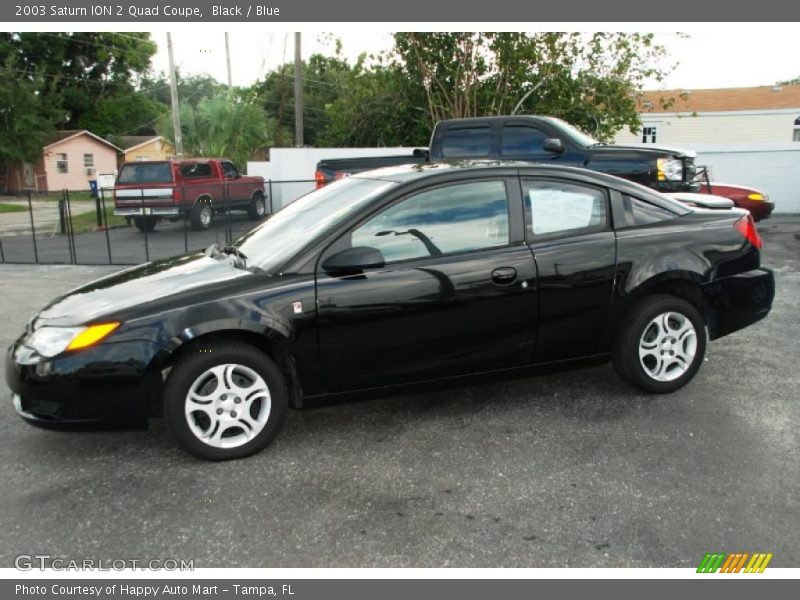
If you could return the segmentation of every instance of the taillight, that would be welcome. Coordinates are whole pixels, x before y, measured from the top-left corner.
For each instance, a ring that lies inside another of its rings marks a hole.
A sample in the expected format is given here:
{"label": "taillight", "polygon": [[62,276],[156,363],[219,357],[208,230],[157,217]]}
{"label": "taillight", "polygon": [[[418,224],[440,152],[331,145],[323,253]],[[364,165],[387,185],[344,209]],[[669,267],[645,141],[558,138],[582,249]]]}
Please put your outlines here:
{"label": "taillight", "polygon": [[319,189],[325,186],[327,182],[327,179],[323,171],[319,170],[316,170],[315,175],[315,181],[316,189]]}
{"label": "taillight", "polygon": [[755,224],[751,215],[747,214],[735,222],[734,227],[739,233],[757,249],[761,249],[762,245],[762,241],[757,231]]}
{"label": "taillight", "polygon": [[179,187],[174,187],[172,190],[172,196],[173,202],[177,203],[182,201],[181,191]]}

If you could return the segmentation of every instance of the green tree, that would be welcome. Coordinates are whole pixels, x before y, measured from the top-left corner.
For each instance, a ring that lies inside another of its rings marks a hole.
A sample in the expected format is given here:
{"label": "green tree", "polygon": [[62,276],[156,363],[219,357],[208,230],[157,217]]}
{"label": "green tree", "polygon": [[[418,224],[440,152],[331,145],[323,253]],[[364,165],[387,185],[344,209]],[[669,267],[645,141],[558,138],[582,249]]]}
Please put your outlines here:
{"label": "green tree", "polygon": [[422,82],[431,122],[443,119],[502,114],[545,114],[562,118],[602,139],[608,139],[625,126],[635,130],[640,124],[634,95],[647,83],[661,82],[670,69],[664,66],[665,48],[654,43],[652,34],[598,32],[593,34],[552,32],[531,34],[508,32],[395,33],[394,63],[405,72],[409,79]]}
{"label": "green tree", "polygon": [[[226,157],[231,159],[242,169],[250,159],[264,160],[274,124],[267,120],[265,113],[254,97],[243,94],[223,92],[211,97],[203,98],[196,107],[187,101],[182,102],[179,110],[181,122],[182,138],[184,154],[189,156],[210,157]],[[158,125],[158,133],[174,145],[175,137],[170,114],[161,116]]]}
{"label": "green tree", "polygon": [[[135,127],[152,107],[145,100],[142,105],[136,102],[143,97],[138,94],[137,85],[150,68],[150,61],[156,50],[156,46],[147,33],[79,32],[68,33],[50,32],[23,32],[19,33],[0,33],[3,55],[0,55],[0,63],[7,63],[13,56],[14,74],[31,81],[37,81],[41,102],[52,110],[61,112],[64,120],[57,124],[62,128],[90,127],[94,133],[102,136]],[[109,105],[116,100],[125,100],[127,111],[121,120],[113,123],[107,115],[116,111]]]}
{"label": "green tree", "polygon": [[341,80],[342,84],[340,93],[334,101],[326,105],[327,127],[319,139],[321,145],[334,146],[410,146],[427,144],[433,124],[427,109],[425,90],[419,81],[413,80],[395,66],[378,63],[367,68],[365,64],[366,57],[362,55],[354,66]]}
{"label": "green tree", "polygon": [[64,112],[45,101],[48,83],[53,84],[38,70],[24,69],[19,57],[8,34],[1,34],[0,42],[0,164],[8,166],[17,161],[33,161],[41,156],[41,150],[46,141],[64,121],[66,116]]}
{"label": "green tree", "polygon": [[[336,55],[332,57],[315,54],[302,62],[301,69],[304,102],[303,129],[304,144],[311,146],[318,146],[330,124],[330,117],[326,107],[335,102],[346,89],[346,81],[351,72],[351,68],[345,60]],[[255,84],[252,89],[257,95],[264,109],[275,121],[275,129],[272,145],[280,147],[294,146],[294,63],[286,63],[267,75],[264,81]]]}

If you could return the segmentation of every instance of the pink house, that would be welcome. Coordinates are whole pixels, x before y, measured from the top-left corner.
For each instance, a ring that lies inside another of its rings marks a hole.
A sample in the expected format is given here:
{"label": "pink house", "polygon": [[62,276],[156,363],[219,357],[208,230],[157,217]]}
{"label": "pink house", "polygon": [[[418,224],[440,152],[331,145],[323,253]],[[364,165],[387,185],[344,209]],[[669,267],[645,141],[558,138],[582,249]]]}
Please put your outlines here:
{"label": "pink house", "polygon": [[89,190],[89,181],[96,179],[98,174],[114,174],[117,168],[117,154],[122,151],[119,147],[87,130],[69,130],[60,132],[56,138],[43,148],[42,164],[38,165],[45,176],[45,190],[38,191],[54,191],[63,189],[76,190]]}

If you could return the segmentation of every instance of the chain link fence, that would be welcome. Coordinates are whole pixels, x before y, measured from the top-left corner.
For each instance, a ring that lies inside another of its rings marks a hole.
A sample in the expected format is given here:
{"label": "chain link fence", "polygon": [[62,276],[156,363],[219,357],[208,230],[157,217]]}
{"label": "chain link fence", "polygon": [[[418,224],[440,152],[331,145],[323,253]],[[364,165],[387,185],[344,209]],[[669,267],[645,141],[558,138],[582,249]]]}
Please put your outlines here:
{"label": "chain link fence", "polygon": [[207,223],[193,215],[200,200],[184,201],[194,195],[193,190],[182,185],[175,201],[169,200],[159,202],[157,207],[142,191],[136,196],[116,197],[113,188],[85,191],[65,190],[49,194],[28,193],[22,196],[0,196],[0,263],[18,264],[133,265],[203,249],[214,243],[228,244],[274,213],[273,194],[283,184],[315,184],[314,180],[265,181],[263,213],[259,214],[253,211],[248,200],[236,199],[231,189],[232,184],[222,184],[221,195],[215,202],[207,201],[211,215]]}

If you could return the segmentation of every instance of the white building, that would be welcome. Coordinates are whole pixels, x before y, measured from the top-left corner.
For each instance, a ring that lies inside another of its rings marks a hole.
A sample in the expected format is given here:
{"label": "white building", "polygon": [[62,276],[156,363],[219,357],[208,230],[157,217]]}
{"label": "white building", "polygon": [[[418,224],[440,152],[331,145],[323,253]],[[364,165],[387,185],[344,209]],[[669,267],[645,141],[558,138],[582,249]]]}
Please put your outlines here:
{"label": "white building", "polygon": [[800,213],[800,94],[800,85],[743,88],[653,91],[642,94],[638,101],[643,126],[635,135],[626,130],[618,134],[615,141],[622,144],[656,144],[694,150],[697,154],[696,164],[708,167],[714,181],[744,185],[764,191],[775,203],[775,213]]}
{"label": "white building", "polygon": [[711,144],[730,143],[765,143],[800,142],[800,85],[741,88],[651,91],[643,93],[637,100],[643,125],[635,135],[626,130],[618,134],[615,141],[619,143],[653,143],[691,147],[695,143]]}

